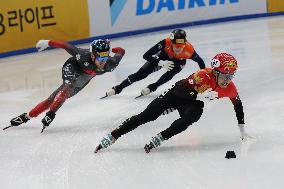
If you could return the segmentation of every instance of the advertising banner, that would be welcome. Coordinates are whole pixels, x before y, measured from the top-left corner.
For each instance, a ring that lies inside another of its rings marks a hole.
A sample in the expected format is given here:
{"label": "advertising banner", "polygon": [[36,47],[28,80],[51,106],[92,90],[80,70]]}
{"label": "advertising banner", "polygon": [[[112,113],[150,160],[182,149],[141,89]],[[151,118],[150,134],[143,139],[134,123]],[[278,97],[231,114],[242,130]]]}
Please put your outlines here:
{"label": "advertising banner", "polygon": [[98,1],[89,0],[90,28],[91,36],[95,36],[130,31],[145,29],[163,26],[206,20],[243,15],[263,13],[267,12],[266,0],[96,0]]}
{"label": "advertising banner", "polygon": [[25,53],[25,50],[31,52],[38,39],[55,39],[60,40],[85,42],[95,37],[99,37],[107,35],[111,37],[120,37],[130,35],[132,31],[141,33],[159,30],[172,27],[176,25],[193,26],[196,24],[217,22],[238,19],[255,17],[268,15],[267,11],[272,13],[282,11],[284,11],[284,0],[79,0],[81,1],[73,0],[46,0],[42,1],[26,0],[24,1],[12,0],[1,2],[0,13],[0,57],[9,56],[15,54]]}
{"label": "advertising banner", "polygon": [[284,12],[284,1],[282,0],[267,0],[268,10],[269,13],[278,12]]}
{"label": "advertising banner", "polygon": [[87,38],[90,36],[88,6],[87,0],[79,0],[81,1],[73,0],[64,1],[52,0],[41,1],[27,0],[23,1],[15,0],[6,0],[1,2],[0,13],[0,53],[21,49],[34,47],[37,40],[42,39],[50,39],[73,40]]}

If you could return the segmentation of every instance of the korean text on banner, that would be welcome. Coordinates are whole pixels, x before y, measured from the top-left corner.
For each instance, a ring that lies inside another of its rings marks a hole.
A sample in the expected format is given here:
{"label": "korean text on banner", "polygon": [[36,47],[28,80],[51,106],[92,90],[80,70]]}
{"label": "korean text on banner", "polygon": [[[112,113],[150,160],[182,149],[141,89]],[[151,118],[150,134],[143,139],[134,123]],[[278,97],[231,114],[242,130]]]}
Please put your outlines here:
{"label": "korean text on banner", "polygon": [[88,4],[87,0],[83,0],[79,1],[75,0],[63,0],[59,1],[55,0],[40,1],[28,0],[23,1],[13,0],[1,2],[0,17],[0,53],[33,47],[38,39],[76,40],[89,37],[89,23]]}

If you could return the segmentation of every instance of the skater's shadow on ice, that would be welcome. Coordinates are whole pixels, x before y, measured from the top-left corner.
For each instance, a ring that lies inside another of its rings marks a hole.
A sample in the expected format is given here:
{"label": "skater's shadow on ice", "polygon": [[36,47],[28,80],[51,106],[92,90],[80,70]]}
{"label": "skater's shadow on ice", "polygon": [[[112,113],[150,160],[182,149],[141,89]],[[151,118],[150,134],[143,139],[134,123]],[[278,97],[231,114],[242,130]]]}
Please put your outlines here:
{"label": "skater's shadow on ice", "polygon": [[113,96],[101,99],[98,98],[99,102],[107,102],[105,101],[112,103],[112,100],[116,101],[117,100],[128,100],[126,101],[133,100],[139,100],[148,99],[153,100],[159,96],[161,95],[159,94],[150,94],[146,96],[138,97],[140,98],[134,98],[140,95],[138,94],[140,93],[134,94],[133,93],[129,94],[115,95]]}
{"label": "skater's shadow on ice", "polygon": [[[226,141],[210,143],[207,143],[195,145],[189,145],[191,144],[186,145],[166,146],[162,146],[156,149],[152,149],[150,153],[164,153],[185,152],[198,152],[208,151],[208,152],[212,151],[225,150],[233,150],[250,152],[259,150],[258,145],[259,147],[259,142],[255,140],[250,142],[245,143],[241,143],[241,142],[237,140],[232,140],[234,141]],[[142,146],[141,147],[137,147],[133,146],[134,147],[127,147],[111,148],[103,152],[109,152],[128,153],[145,153],[145,152]]]}
{"label": "skater's shadow on ice", "polygon": [[195,145],[185,145],[169,146],[165,146],[160,148],[159,151],[163,152],[174,151],[181,151],[185,152],[186,151],[190,152],[199,151],[214,151],[220,149],[226,149],[235,148],[240,145],[240,142],[232,141],[225,141],[227,142],[207,143]]}
{"label": "skater's shadow on ice", "polygon": [[130,153],[145,153],[145,152],[142,146],[141,148],[135,147],[120,147],[118,148],[111,148],[104,150],[103,150],[99,153],[103,152],[101,153],[113,153],[111,152],[120,153],[127,153],[125,154]]}
{"label": "skater's shadow on ice", "polygon": [[[239,143],[235,141],[230,141],[230,142],[210,143],[206,144],[202,144],[194,146],[190,145],[191,144],[187,145],[167,146],[162,146],[156,149],[152,149],[150,153],[160,153],[179,152],[186,152],[203,151],[207,151],[219,149],[226,149],[232,147],[230,146],[235,146],[239,145]],[[145,153],[145,152],[142,146],[140,147],[134,146],[132,147],[121,147],[111,148],[107,150],[104,150],[104,152],[132,153],[136,153],[140,152]]]}
{"label": "skater's shadow on ice", "polygon": [[268,144],[264,141],[260,140],[250,140],[245,142],[237,141],[239,140],[236,140],[232,141],[225,141],[221,142],[207,143],[195,145],[188,145],[168,146],[160,147],[159,152],[164,152],[166,153],[171,151],[180,152],[198,152],[208,151],[229,150],[235,150],[239,151],[244,154],[251,153],[251,152],[264,151],[270,148],[270,144]]}
{"label": "skater's shadow on ice", "polygon": [[60,133],[60,134],[64,133],[68,134],[81,133],[87,133],[91,132],[87,129],[85,128],[81,128],[83,127],[79,125],[76,125],[72,126],[68,126],[54,127],[50,126],[44,130],[45,131],[41,134],[56,134]]}

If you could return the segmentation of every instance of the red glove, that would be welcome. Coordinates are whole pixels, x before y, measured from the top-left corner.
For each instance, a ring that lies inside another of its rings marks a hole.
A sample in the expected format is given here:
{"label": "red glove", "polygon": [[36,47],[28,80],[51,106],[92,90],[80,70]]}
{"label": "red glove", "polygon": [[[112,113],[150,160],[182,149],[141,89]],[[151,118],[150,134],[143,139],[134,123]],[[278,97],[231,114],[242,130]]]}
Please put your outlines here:
{"label": "red glove", "polygon": [[124,54],[125,52],[125,50],[123,48],[119,47],[114,47],[116,48],[112,48],[112,52],[115,53],[119,53]]}

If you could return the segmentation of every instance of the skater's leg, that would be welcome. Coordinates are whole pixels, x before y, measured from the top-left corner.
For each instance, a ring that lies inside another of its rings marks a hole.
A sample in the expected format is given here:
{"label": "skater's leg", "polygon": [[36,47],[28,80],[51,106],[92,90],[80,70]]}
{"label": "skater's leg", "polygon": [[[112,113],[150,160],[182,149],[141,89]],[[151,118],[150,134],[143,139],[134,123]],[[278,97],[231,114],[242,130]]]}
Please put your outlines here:
{"label": "skater's leg", "polygon": [[120,83],[120,84],[113,87],[112,90],[111,90],[107,92],[107,96],[110,96],[115,94],[119,94],[123,89],[127,87],[133,83],[141,80],[145,78],[150,74],[160,69],[160,68],[157,64],[157,63],[146,62],[137,72],[128,76],[129,77]]}
{"label": "skater's leg", "polygon": [[150,89],[150,92],[152,92],[156,91],[157,88],[165,83],[169,81],[178,73],[182,70],[183,66],[176,66],[170,71],[168,71],[161,76],[156,82],[149,85],[146,87]]}
{"label": "skater's leg", "polygon": [[151,141],[147,144],[145,145],[144,149],[146,153],[149,153],[152,148],[155,148],[161,145],[164,140],[167,140],[173,136],[178,134],[187,129],[190,125],[199,120],[203,112],[203,106],[204,106],[203,102],[197,101],[192,101],[192,103],[186,105],[182,104],[179,106],[177,108],[179,112],[181,117],[173,122],[170,127],[159,133],[156,136],[152,137]]}
{"label": "skater's leg", "polygon": [[156,120],[160,115],[164,113],[164,111],[170,108],[174,108],[172,100],[172,94],[169,93],[163,96],[162,95],[157,98],[150,103],[144,111],[137,115],[133,116],[122,123],[122,125],[120,126],[111,133],[115,139],[116,139],[125,134],[135,129],[139,126],[145,123]]}

